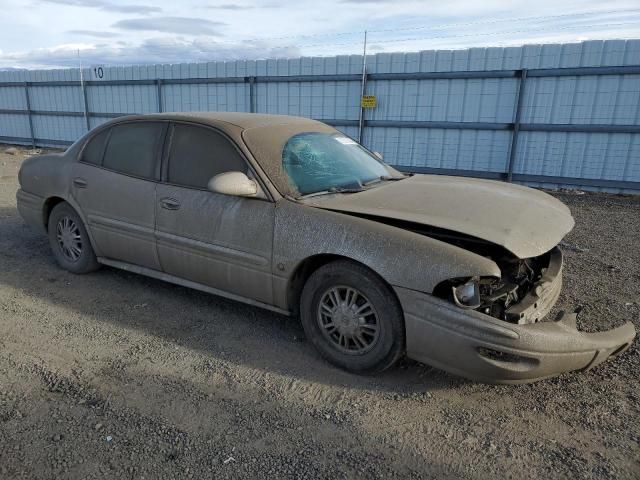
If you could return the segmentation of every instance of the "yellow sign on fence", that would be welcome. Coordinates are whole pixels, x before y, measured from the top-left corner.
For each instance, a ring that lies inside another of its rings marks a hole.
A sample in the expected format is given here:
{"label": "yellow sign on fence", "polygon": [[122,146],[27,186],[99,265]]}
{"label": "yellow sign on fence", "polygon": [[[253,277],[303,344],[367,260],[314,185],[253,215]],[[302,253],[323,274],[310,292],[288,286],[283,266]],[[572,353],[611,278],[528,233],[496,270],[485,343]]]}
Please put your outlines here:
{"label": "yellow sign on fence", "polygon": [[377,105],[377,101],[376,96],[372,95],[366,95],[361,97],[361,107],[364,108],[375,108]]}

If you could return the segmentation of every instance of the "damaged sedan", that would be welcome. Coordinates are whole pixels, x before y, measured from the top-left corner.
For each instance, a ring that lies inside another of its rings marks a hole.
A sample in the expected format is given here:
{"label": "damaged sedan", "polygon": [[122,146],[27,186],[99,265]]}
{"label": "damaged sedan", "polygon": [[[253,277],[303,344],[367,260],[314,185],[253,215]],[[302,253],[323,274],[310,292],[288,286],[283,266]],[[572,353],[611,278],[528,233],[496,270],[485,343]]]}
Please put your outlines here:
{"label": "damaged sedan", "polygon": [[576,330],[577,311],[547,318],[561,291],[563,259],[558,245],[575,223],[566,205],[541,191],[501,182],[434,175],[408,175],[397,171],[355,141],[323,123],[298,117],[234,113],[170,113],[120,117],[92,130],[63,153],[30,158],[23,163],[19,176],[18,208],[25,221],[48,235],[54,257],[63,269],[85,274],[105,264],[299,317],[310,344],[330,363],[354,373],[375,373],[390,367],[404,356],[477,381],[505,383],[530,382],[569,371],[589,369],[629,348],[636,334],[632,323],[605,332],[587,333]]}

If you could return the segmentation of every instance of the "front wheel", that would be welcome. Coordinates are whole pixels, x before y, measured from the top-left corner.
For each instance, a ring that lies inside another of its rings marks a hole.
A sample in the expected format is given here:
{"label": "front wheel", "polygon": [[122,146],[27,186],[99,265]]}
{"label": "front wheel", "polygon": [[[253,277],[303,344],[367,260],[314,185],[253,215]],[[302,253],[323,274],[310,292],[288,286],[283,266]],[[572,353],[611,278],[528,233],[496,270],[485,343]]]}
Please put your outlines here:
{"label": "front wheel", "polygon": [[373,272],[360,264],[346,260],[337,260],[321,267],[310,276],[303,289],[300,304],[301,321],[307,337],[325,359],[331,363],[344,369],[356,373],[374,373],[382,371],[393,365],[404,354],[405,336],[403,312],[396,297],[388,285]]}
{"label": "front wheel", "polygon": [[88,235],[81,218],[68,203],[62,202],[54,207],[49,217],[48,224],[48,232],[50,245],[54,256],[58,264],[63,268],[73,273],[79,274],[88,273],[99,268],[99,266]]}

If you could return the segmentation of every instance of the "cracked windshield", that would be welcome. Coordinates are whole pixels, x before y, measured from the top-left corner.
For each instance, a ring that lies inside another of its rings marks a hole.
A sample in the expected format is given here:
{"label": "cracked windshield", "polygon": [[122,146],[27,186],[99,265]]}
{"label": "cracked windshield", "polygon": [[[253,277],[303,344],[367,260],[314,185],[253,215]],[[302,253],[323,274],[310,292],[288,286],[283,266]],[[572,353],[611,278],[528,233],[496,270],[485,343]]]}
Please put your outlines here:
{"label": "cracked windshield", "polygon": [[290,138],[283,150],[283,165],[291,183],[301,195],[327,191],[360,190],[365,184],[380,179],[385,179],[393,175],[393,171],[372,154],[349,137],[333,134],[315,132],[298,134]]}

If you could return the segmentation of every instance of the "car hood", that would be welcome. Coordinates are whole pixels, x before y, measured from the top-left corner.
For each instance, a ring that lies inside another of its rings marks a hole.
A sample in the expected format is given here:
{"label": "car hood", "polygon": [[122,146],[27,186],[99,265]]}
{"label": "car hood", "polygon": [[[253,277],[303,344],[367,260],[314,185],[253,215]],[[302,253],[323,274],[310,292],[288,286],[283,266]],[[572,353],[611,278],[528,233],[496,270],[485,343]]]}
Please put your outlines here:
{"label": "car hood", "polygon": [[439,175],[415,175],[400,181],[391,181],[358,193],[347,193],[310,197],[304,200],[306,204],[329,210],[405,221],[444,229],[475,237],[502,246],[521,259],[541,255],[556,246],[566,234],[572,230],[574,221],[569,210],[562,202],[543,192],[522,186],[495,181]]}

